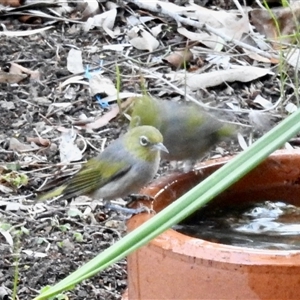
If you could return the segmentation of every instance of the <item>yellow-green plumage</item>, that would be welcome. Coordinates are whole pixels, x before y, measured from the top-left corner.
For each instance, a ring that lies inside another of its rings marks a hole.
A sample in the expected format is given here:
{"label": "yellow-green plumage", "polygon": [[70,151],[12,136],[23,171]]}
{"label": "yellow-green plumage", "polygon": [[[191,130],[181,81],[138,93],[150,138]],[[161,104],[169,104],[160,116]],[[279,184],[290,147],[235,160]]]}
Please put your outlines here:
{"label": "yellow-green plumage", "polygon": [[146,96],[135,99],[134,105],[131,116],[130,128],[142,125],[150,125],[155,127],[162,133],[164,140],[164,144],[168,149],[169,153],[162,153],[162,158],[169,160],[181,161],[185,160],[194,161],[200,158],[213,146],[223,140],[232,136],[235,132],[235,128],[218,120],[217,118],[210,115],[205,112],[199,107],[191,103],[187,104],[181,104],[171,101],[163,101]]}
{"label": "yellow-green plumage", "polygon": [[66,186],[64,185],[61,186],[51,191],[41,195],[37,198],[41,201],[42,201],[46,200],[50,198],[56,197],[62,195],[64,190]]}
{"label": "yellow-green plumage", "polygon": [[159,166],[160,156],[160,151],[167,151],[162,143],[163,139],[159,131],[153,127],[149,126],[139,126],[130,130],[124,135],[112,143],[100,154],[96,157],[89,160],[67,183],[56,189],[38,197],[39,200],[45,200],[62,194],[67,198],[84,194],[97,199],[112,199],[125,196],[129,194],[137,192],[153,178],[156,173]]}

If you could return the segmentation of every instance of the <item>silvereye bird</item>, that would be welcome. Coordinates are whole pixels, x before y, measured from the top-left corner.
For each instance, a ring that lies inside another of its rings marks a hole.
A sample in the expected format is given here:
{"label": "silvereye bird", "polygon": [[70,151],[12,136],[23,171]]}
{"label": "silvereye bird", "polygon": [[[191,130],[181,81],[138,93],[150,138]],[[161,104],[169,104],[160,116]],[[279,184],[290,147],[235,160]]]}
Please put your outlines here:
{"label": "silvereye bird", "polygon": [[151,126],[138,126],[130,130],[125,134],[113,142],[101,153],[96,157],[89,160],[71,179],[61,186],[53,190],[38,197],[39,200],[45,200],[56,196],[63,195],[67,198],[80,195],[86,195],[96,199],[110,200],[136,193],[149,182],[153,179],[158,169],[160,161],[160,151],[168,151],[163,143],[163,138],[160,132],[155,128]]}
{"label": "silvereye bird", "polygon": [[162,158],[171,161],[188,161],[193,164],[196,160],[200,158],[213,146],[219,142],[233,135],[235,131],[231,125],[222,122],[205,112],[198,106],[192,103],[186,104],[181,104],[170,101],[164,101],[151,98],[148,96],[144,96],[135,99],[131,115],[130,128],[142,125],[150,125],[155,127],[162,133],[165,145],[169,152],[167,153],[162,153]]}

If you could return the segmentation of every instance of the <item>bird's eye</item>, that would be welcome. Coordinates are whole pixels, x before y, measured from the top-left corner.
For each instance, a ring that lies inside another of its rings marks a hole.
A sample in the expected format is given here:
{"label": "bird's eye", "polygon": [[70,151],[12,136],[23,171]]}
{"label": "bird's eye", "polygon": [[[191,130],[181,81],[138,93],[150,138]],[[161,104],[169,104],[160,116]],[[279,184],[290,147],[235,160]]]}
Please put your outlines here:
{"label": "bird's eye", "polygon": [[147,146],[149,143],[148,138],[144,136],[141,136],[140,139],[140,144],[143,146]]}

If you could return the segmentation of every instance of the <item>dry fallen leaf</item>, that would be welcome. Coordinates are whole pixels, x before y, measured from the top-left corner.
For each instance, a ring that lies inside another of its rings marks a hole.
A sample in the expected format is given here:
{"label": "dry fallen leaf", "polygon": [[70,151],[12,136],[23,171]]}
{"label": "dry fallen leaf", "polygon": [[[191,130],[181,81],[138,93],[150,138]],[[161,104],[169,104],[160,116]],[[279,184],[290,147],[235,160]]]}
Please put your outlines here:
{"label": "dry fallen leaf", "polygon": [[[57,4],[57,6],[50,9],[49,8],[50,12],[52,10],[56,12],[56,15],[60,15],[61,16],[72,13],[74,11],[78,8],[77,7],[76,5],[69,5],[70,2],[69,1],[61,0],[49,0],[46,2],[51,2]],[[36,2],[36,0],[32,0],[30,1]]]}
{"label": "dry fallen leaf", "polygon": [[0,70],[0,83],[18,83],[28,77],[28,75],[24,74],[12,74],[5,72],[4,72]]}
{"label": "dry fallen leaf", "polygon": [[234,66],[234,68],[227,70],[223,70],[215,71],[207,73],[199,74],[188,74],[180,73],[164,75],[173,80],[179,80],[183,84],[185,84],[193,91],[203,88],[212,87],[219,85],[225,82],[233,82],[237,81],[244,82],[248,82],[272,73],[269,69],[265,68],[261,68],[249,66]]}
{"label": "dry fallen leaf", "polygon": [[68,54],[67,61],[67,67],[68,71],[74,74],[76,74],[84,72],[84,69],[82,59],[82,51],[75,49],[72,48],[69,52]]}
{"label": "dry fallen leaf", "polygon": [[117,94],[117,89],[116,89],[114,84],[110,78],[102,76],[101,74],[97,73],[91,73],[91,78],[89,79],[90,91],[92,96],[99,94],[102,96],[112,96]]}
{"label": "dry fallen leaf", "polygon": [[243,34],[249,32],[250,23],[246,14],[241,17],[236,13],[229,12],[225,11],[217,11],[209,9],[193,4],[192,7],[196,9],[195,15],[202,24],[206,24],[216,29],[220,32],[226,35],[231,38],[235,39],[240,40]]}
{"label": "dry fallen leaf", "polygon": [[143,7],[151,11],[157,11],[157,8],[161,8],[163,10],[170,11],[175,14],[182,14],[185,12],[190,10],[190,6],[180,6],[175,4],[171,2],[162,1],[158,0],[153,0],[149,1],[140,1],[143,2]]}
{"label": "dry fallen leaf", "polygon": [[[137,97],[141,97],[142,95],[142,94],[127,92],[120,92],[118,96],[119,96],[119,99],[127,99],[126,101],[122,102],[121,107],[122,105],[122,108],[127,106],[128,100],[129,102],[128,98]],[[117,94],[114,95],[105,97],[105,98],[100,99],[104,102],[112,102],[117,100]]]}
{"label": "dry fallen leaf", "polygon": [[289,114],[293,113],[298,110],[298,108],[295,104],[290,102],[291,103],[289,103],[285,106],[285,110],[289,113],[291,113]]}
{"label": "dry fallen leaf", "polygon": [[164,25],[165,27],[165,24],[160,24],[156,26],[151,28],[151,32],[154,37],[156,37],[162,32],[163,28]]}
{"label": "dry fallen leaf", "polygon": [[4,101],[0,101],[0,107],[5,109],[6,110],[13,110],[15,109],[15,105],[14,102],[10,101],[6,101],[2,100]]}
{"label": "dry fallen leaf", "polygon": [[[199,24],[208,25],[213,28],[218,30],[221,34],[225,35],[230,38],[238,40],[242,38],[243,34],[247,34],[249,31],[249,21],[246,13],[243,17],[239,17],[237,13],[233,13],[224,11],[216,11],[209,9],[194,4],[189,6],[191,11],[184,14],[192,19],[196,19],[201,23]],[[193,41],[198,41],[202,43],[208,47],[217,51],[221,51],[226,43],[222,38],[213,34],[202,31],[200,29],[188,30],[182,26],[177,29],[178,33],[179,33]]]}
{"label": "dry fallen leaf", "polygon": [[[119,106],[116,104],[114,104],[110,106],[110,110],[103,115],[98,118],[94,119],[95,120],[90,120],[84,124],[82,123],[80,124],[76,123],[76,126],[79,126],[87,130],[98,129],[106,125],[119,114]],[[132,102],[133,100],[132,96],[125,101],[121,103],[121,105],[122,109],[127,108]]]}
{"label": "dry fallen leaf", "polygon": [[12,250],[14,246],[14,244],[13,239],[10,231],[7,231],[1,228],[0,229],[0,235],[1,233],[7,243],[11,248]]}
{"label": "dry fallen leaf", "polygon": [[0,31],[0,35],[4,35],[9,37],[20,36],[28,36],[37,34],[50,29],[54,27],[55,26],[50,26],[46,27],[32,30],[20,31],[11,31],[3,30],[5,31]]}
{"label": "dry fallen leaf", "polygon": [[300,67],[300,50],[297,48],[290,48],[289,50],[288,48],[286,55],[286,59],[287,63],[293,67],[297,70],[299,71]]}
{"label": "dry fallen leaf", "polygon": [[165,61],[169,63],[169,64],[173,66],[177,69],[181,67],[184,67],[185,64],[189,62],[193,59],[193,54],[190,49],[181,49],[183,50],[178,50],[173,52],[162,60]]}
{"label": "dry fallen leaf", "polygon": [[20,16],[19,19],[20,22],[31,24],[42,24],[42,20],[43,21],[41,17],[36,16],[32,15],[27,15],[25,16]]}
{"label": "dry fallen leaf", "polygon": [[75,130],[71,129],[66,132],[63,132],[60,139],[59,149],[60,153],[60,161],[63,163],[68,163],[74,161],[78,161],[82,159],[82,153],[75,143],[74,143],[76,139],[76,134]]}
{"label": "dry fallen leaf", "polygon": [[83,1],[78,3],[78,5],[82,6],[82,8],[84,8],[82,12],[82,20],[86,20],[89,17],[91,17],[99,13],[99,5],[97,0],[83,0]]}
{"label": "dry fallen leaf", "polygon": [[192,41],[197,41],[202,43],[206,46],[211,49],[213,49],[216,51],[221,51],[224,45],[224,41],[222,39],[215,35],[206,33],[207,32],[195,32],[195,30],[190,31],[185,28],[185,27],[182,26],[177,28],[177,32],[184,36]]}
{"label": "dry fallen leaf", "polygon": [[62,89],[63,87],[73,83],[77,84],[88,85],[90,84],[86,81],[84,81],[84,76],[80,75],[76,75],[72,77],[67,79],[64,81],[59,85],[59,89]]}
{"label": "dry fallen leaf", "polygon": [[88,31],[94,28],[95,27],[101,27],[111,38],[115,38],[117,36],[113,30],[117,14],[117,10],[118,9],[114,8],[101,14],[96,15],[93,17],[88,19],[83,26],[83,31]]}
{"label": "dry fallen leaf", "polygon": [[0,192],[1,192],[5,194],[11,194],[13,191],[13,189],[6,186],[2,184],[0,184]]}
{"label": "dry fallen leaf", "polygon": [[0,4],[4,6],[17,7],[19,7],[20,6],[22,1],[20,0],[0,0]]}
{"label": "dry fallen leaf", "polygon": [[48,147],[51,143],[49,139],[44,139],[40,137],[27,137],[26,140],[31,143],[32,142],[39,146],[41,146]]}
{"label": "dry fallen leaf", "polygon": [[249,57],[254,60],[261,62],[267,63],[271,63],[275,64],[279,63],[279,61],[275,61],[269,58],[264,57],[254,52],[252,52],[246,49],[243,49],[243,50],[248,56]]}
{"label": "dry fallen leaf", "polygon": [[30,77],[30,79],[36,80],[40,80],[40,72],[37,70],[34,71],[24,67],[16,63],[10,63],[10,65],[9,72],[13,74],[24,74],[24,73],[29,75]]}
{"label": "dry fallen leaf", "polygon": [[38,147],[34,147],[31,145],[26,144],[22,143],[18,140],[15,138],[11,138],[9,142],[9,150],[11,150],[19,152],[27,152],[37,150],[40,148]]}
{"label": "dry fallen leaf", "polygon": [[[278,41],[272,45],[276,48],[282,47],[281,42],[286,42],[284,43],[296,41],[295,37],[291,35],[298,31],[299,22],[300,16],[300,1],[294,1],[287,7],[280,7],[271,9],[271,13],[267,10],[255,9],[250,12],[251,20],[252,22],[260,33],[265,35],[266,37]],[[278,24],[280,33],[277,28]]]}
{"label": "dry fallen leaf", "polygon": [[260,95],[257,95],[253,101],[255,103],[259,104],[265,109],[270,109],[274,106],[272,102],[264,98],[259,94]]}
{"label": "dry fallen leaf", "polygon": [[98,129],[108,124],[110,120],[114,119],[118,114],[119,112],[119,108],[117,104],[115,104],[110,106],[110,110],[106,113],[100,117],[93,120],[93,122],[88,123],[83,126],[83,128],[88,129]]}
{"label": "dry fallen leaf", "polygon": [[244,150],[245,150],[249,147],[246,141],[245,140],[244,136],[239,132],[237,134],[237,139],[239,144],[243,151]]}
{"label": "dry fallen leaf", "polygon": [[141,26],[137,26],[133,28],[128,33],[130,40],[131,45],[140,50],[147,50],[151,52],[152,51],[158,48],[159,44],[158,40],[150,33],[142,28]]}

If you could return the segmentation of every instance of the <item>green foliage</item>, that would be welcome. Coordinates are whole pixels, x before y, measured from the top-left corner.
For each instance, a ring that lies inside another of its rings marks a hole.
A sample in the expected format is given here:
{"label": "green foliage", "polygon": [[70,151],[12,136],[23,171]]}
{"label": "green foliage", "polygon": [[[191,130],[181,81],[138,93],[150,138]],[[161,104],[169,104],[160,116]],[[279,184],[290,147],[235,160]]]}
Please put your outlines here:
{"label": "green foliage", "polygon": [[58,225],[58,228],[63,232],[69,231],[71,227],[72,226],[68,223],[64,224]]}
{"label": "green foliage", "polygon": [[20,173],[16,171],[12,171],[0,175],[0,182],[2,182],[8,184],[14,188],[19,188],[28,184],[28,177],[26,174]]}
{"label": "green foliage", "polygon": [[73,238],[74,238],[76,242],[83,242],[84,241],[83,236],[82,234],[78,232],[74,232],[73,234]]}

